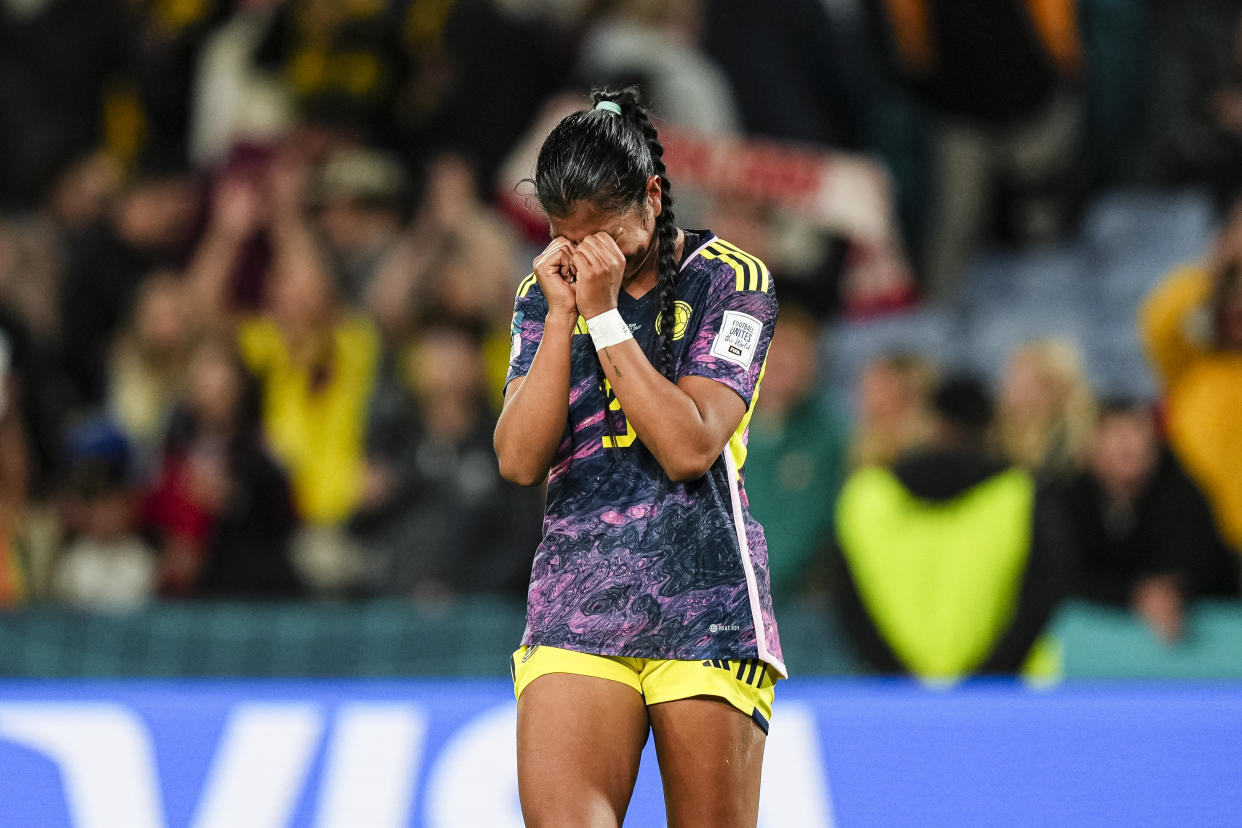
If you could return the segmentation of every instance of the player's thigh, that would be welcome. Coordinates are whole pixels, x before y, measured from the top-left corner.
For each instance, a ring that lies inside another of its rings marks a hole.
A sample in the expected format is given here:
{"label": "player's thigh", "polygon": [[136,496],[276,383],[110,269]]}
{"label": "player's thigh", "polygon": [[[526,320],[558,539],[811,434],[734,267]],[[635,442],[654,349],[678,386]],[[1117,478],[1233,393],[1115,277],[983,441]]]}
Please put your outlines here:
{"label": "player's thigh", "polygon": [[711,826],[715,828],[754,827],[757,821],[761,772],[766,735],[757,722],[723,699],[703,696],[653,704],[648,708],[663,784],[669,827],[682,828],[693,826]]}
{"label": "player's thigh", "polygon": [[566,673],[550,673],[534,679],[523,689],[517,703],[518,792],[527,826],[617,826],[622,822],[633,791],[641,755],[650,728],[643,697],[632,687],[606,678]]}

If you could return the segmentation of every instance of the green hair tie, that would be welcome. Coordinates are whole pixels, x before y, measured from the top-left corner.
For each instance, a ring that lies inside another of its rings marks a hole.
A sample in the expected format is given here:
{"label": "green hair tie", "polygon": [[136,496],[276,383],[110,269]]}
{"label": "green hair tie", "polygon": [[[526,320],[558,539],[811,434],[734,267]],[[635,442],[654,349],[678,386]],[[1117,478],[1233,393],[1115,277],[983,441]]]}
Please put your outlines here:
{"label": "green hair tie", "polygon": [[597,102],[594,108],[597,110],[604,110],[612,112],[620,116],[622,112],[620,105],[615,102],[605,100]]}

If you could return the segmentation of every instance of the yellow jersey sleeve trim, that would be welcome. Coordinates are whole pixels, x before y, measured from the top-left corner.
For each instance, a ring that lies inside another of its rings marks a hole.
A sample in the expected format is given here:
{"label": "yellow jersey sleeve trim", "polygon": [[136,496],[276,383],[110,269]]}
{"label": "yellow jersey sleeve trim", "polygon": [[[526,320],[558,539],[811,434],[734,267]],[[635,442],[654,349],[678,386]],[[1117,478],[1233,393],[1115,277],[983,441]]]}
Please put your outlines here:
{"label": "yellow jersey sleeve trim", "polygon": [[537,282],[537,278],[534,273],[531,273],[520,282],[517,289],[517,298],[523,298],[528,294],[530,290]]}
{"label": "yellow jersey sleeve trim", "polygon": [[766,356],[765,358],[751,396],[750,403],[742,419],[730,437],[726,448],[731,454],[734,466],[739,475],[745,464],[748,452],[745,437],[759,397],[759,391],[766,369]]}
{"label": "yellow jersey sleeve trim", "polygon": [[736,291],[756,291],[767,292],[770,284],[770,273],[761,261],[726,242],[718,239],[706,246],[701,255],[706,258],[722,262],[730,266],[736,274]]}
{"label": "yellow jersey sleeve trim", "polygon": [[747,275],[743,266],[726,255],[713,250],[710,248],[703,250],[701,255],[705,258],[712,260],[720,261],[732,268],[736,275],[736,290],[741,291],[746,290],[747,279]]}
{"label": "yellow jersey sleeve trim", "polygon": [[719,244],[739,257],[746,259],[754,263],[758,269],[760,274],[760,282],[758,288],[761,292],[768,292],[770,281],[770,274],[765,264],[758,258],[742,250],[735,245],[722,239],[717,239]]}

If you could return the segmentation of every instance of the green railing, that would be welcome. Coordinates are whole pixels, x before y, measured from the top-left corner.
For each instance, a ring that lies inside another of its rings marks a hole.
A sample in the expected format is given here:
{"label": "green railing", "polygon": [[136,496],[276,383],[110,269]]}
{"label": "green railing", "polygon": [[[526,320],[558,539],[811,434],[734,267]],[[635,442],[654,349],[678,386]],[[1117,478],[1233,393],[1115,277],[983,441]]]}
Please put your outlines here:
{"label": "green railing", "polygon": [[1084,604],[1069,604],[1061,610],[1054,621],[1053,632],[1061,644],[1062,668],[1065,676],[1086,679],[1104,678],[1203,679],[1242,679],[1242,602],[1201,602],[1187,614],[1184,635],[1176,645],[1165,644],[1128,612]]}
{"label": "green railing", "polygon": [[[50,604],[0,614],[0,676],[24,677],[326,676],[502,676],[524,626],[522,604],[482,598],[439,606],[426,606],[398,600],[349,603],[161,603],[127,614],[86,613]],[[1053,621],[1052,632],[1060,644],[1064,676],[1076,678],[1151,677],[1242,678],[1242,604],[1200,604],[1189,616],[1185,641],[1173,647],[1164,645],[1127,613],[1079,604],[1068,604]],[[779,615],[786,661],[795,675],[847,675],[861,672],[831,613],[820,605],[785,607]]]}

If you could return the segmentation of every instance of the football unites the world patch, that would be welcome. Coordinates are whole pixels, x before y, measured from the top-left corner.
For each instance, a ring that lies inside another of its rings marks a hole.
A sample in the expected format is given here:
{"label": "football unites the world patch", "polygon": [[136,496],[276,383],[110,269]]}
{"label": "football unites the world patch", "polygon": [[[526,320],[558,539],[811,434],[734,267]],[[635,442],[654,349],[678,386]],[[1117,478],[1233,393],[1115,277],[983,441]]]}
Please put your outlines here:
{"label": "football unites the world patch", "polygon": [[736,311],[724,311],[722,324],[713,341],[710,353],[714,356],[735,363],[749,370],[759,342],[762,326],[760,320],[748,314]]}

